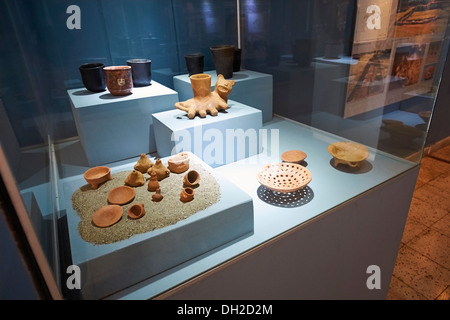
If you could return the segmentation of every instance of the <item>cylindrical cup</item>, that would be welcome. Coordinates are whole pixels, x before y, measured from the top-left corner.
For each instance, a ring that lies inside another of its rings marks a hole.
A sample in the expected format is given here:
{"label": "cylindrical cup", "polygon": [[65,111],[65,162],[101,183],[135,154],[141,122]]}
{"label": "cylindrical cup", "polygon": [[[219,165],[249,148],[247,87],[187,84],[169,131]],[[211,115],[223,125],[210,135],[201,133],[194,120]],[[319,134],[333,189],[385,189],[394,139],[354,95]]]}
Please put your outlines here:
{"label": "cylindrical cup", "polygon": [[132,92],[133,84],[131,66],[111,66],[103,68],[106,80],[106,85],[109,91],[112,95],[119,96],[127,95]]}
{"label": "cylindrical cup", "polygon": [[196,74],[200,74],[203,73],[204,69],[204,55],[200,53],[194,53],[192,54],[186,54],[185,56],[185,60],[189,76]]}
{"label": "cylindrical cup", "polygon": [[233,77],[233,64],[234,58],[235,46],[231,45],[221,45],[217,46],[213,46],[209,48],[212,54],[217,75],[222,74],[224,78],[228,79]]}
{"label": "cylindrical cup", "polygon": [[151,71],[151,60],[147,59],[129,59],[131,60],[127,60],[127,66],[131,66],[132,70],[133,84],[136,87],[149,86],[151,83],[152,78]]}
{"label": "cylindrical cup", "polygon": [[82,81],[86,89],[92,92],[100,92],[105,91],[106,87],[105,79],[103,71],[104,63],[87,63],[79,66],[79,70],[82,78]]}

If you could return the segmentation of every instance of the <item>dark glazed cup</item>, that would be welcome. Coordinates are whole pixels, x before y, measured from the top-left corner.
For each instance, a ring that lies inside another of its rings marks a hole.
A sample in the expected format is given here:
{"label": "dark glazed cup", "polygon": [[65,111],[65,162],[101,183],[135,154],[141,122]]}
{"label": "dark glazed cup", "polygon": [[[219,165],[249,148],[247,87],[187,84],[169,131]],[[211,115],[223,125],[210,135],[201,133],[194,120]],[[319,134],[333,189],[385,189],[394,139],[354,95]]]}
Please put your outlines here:
{"label": "dark glazed cup", "polygon": [[196,53],[192,54],[186,54],[185,56],[185,60],[189,76],[196,74],[202,74],[204,70],[204,55],[200,53]]}
{"label": "dark glazed cup", "polygon": [[82,78],[83,83],[86,89],[92,92],[100,92],[105,91],[106,87],[105,78],[103,72],[104,63],[87,63],[79,66],[79,70]]}
{"label": "dark glazed cup", "polygon": [[152,76],[151,75],[151,60],[147,59],[129,59],[131,60],[127,60],[127,65],[132,67],[133,86],[138,87],[149,86],[151,83]]}
{"label": "dark glazed cup", "polygon": [[233,74],[233,64],[234,58],[235,46],[231,45],[221,45],[215,46],[210,47],[211,52],[213,56],[214,62],[215,67],[217,75],[221,74],[227,79],[232,78]]}
{"label": "dark glazed cup", "polygon": [[132,74],[130,66],[110,66],[103,68],[106,80],[106,85],[109,91],[112,95],[119,96],[127,95],[132,92],[133,84]]}

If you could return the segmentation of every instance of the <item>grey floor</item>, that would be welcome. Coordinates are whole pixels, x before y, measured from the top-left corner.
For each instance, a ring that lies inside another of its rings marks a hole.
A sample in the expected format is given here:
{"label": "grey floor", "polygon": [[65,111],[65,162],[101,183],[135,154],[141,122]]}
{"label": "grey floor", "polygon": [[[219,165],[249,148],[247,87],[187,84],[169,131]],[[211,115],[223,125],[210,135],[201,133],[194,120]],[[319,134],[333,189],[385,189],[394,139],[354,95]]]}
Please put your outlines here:
{"label": "grey floor", "polygon": [[421,167],[404,232],[387,298],[389,300],[450,300],[450,144],[423,158],[421,163]]}

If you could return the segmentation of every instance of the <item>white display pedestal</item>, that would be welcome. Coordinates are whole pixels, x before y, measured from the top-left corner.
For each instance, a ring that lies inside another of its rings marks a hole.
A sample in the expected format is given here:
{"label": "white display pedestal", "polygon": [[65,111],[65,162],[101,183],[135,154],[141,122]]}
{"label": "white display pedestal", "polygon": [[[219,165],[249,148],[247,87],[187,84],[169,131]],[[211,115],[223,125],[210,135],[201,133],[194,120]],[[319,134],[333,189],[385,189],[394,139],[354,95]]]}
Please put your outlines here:
{"label": "white display pedestal", "polygon": [[[262,112],[262,118],[264,123],[272,120],[273,110],[273,80],[272,75],[248,70],[241,70],[241,71],[233,73],[233,77],[227,80],[234,80],[235,83],[230,94],[229,99],[236,101],[261,110]],[[180,101],[184,101],[193,97],[193,93],[192,88],[188,74],[175,76],[173,79],[174,85],[174,89],[178,92]],[[203,72],[211,75],[211,92],[214,88],[217,80],[216,70]]]}
{"label": "white display pedestal", "polygon": [[74,117],[80,140],[83,146],[90,166],[108,163],[133,157],[142,153],[150,153],[156,151],[151,113],[174,109],[175,102],[179,101],[177,92],[152,80],[151,86],[134,88],[132,94],[125,96],[113,96],[107,91],[96,93],[92,93],[83,88],[68,90]]}
{"label": "white display pedestal", "polygon": [[262,111],[231,100],[227,100],[230,108],[214,117],[209,115],[203,118],[197,116],[193,119],[188,118],[186,112],[177,109],[153,114],[153,120],[157,151],[160,158],[176,154],[183,151],[189,151],[195,154],[211,167],[216,167],[255,155],[262,152],[262,145],[259,140],[259,131],[262,127]]}

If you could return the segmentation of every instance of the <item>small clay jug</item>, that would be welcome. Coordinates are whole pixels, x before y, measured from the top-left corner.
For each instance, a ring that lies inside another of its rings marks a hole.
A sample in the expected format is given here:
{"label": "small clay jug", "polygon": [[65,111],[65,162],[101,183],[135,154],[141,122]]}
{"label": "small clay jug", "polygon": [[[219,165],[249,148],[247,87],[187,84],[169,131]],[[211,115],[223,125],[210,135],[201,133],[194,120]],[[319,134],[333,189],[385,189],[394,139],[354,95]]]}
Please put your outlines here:
{"label": "small clay jug", "polygon": [[194,191],[192,188],[188,187],[187,187],[183,189],[180,194],[180,200],[185,203],[193,200],[194,196]]}
{"label": "small clay jug", "polygon": [[163,198],[163,195],[161,193],[160,188],[157,188],[156,191],[156,193],[152,195],[152,201],[156,202],[160,202]]}
{"label": "small clay jug", "polygon": [[143,175],[140,171],[136,170],[133,170],[127,177],[125,180],[125,184],[130,185],[128,186],[136,187],[141,186],[145,184],[145,180]]}
{"label": "small clay jug", "polygon": [[154,192],[155,191],[159,188],[159,184],[156,173],[154,172],[150,172],[150,179],[148,183],[148,191]]}
{"label": "small clay jug", "polygon": [[137,162],[134,167],[134,169],[140,171],[141,173],[145,173],[153,166],[153,162],[145,155],[147,154],[142,153],[139,160]]}
{"label": "small clay jug", "polygon": [[197,171],[193,170],[191,170],[185,175],[183,181],[183,185],[186,187],[193,187],[197,186],[200,180],[200,175]]}
{"label": "small clay jug", "polygon": [[144,216],[146,212],[144,206],[143,202],[142,204],[136,204],[131,206],[128,210],[128,216],[132,219],[138,219]]}

